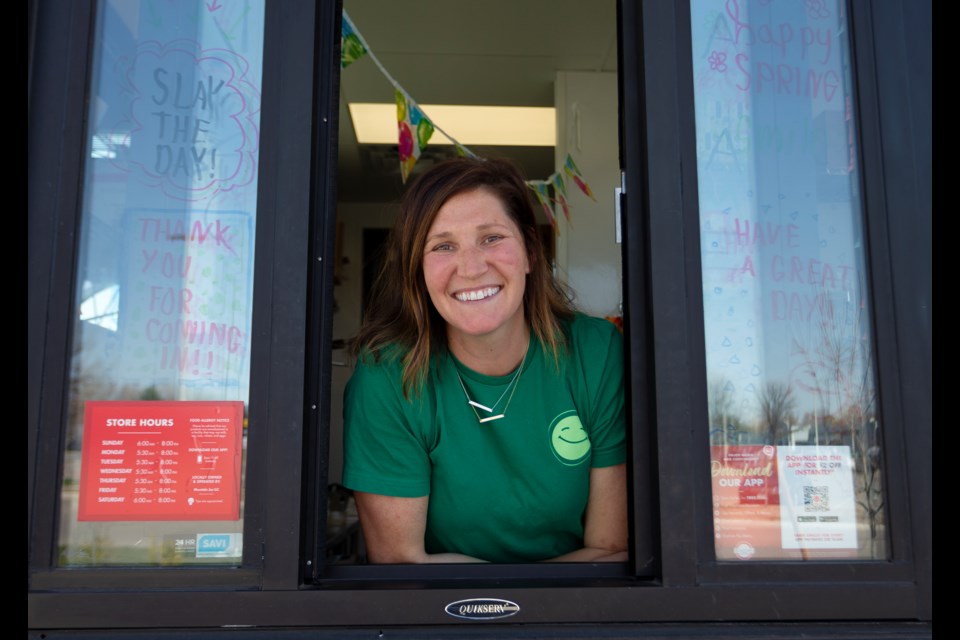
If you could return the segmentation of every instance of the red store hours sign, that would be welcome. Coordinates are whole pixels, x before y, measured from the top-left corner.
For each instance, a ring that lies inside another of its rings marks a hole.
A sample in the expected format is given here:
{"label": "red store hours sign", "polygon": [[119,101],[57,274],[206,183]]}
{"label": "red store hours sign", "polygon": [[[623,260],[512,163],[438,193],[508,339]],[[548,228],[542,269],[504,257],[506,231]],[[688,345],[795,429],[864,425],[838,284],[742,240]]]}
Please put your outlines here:
{"label": "red store hours sign", "polygon": [[87,401],[85,409],[78,521],[201,520],[239,520],[243,411],[243,401]]}

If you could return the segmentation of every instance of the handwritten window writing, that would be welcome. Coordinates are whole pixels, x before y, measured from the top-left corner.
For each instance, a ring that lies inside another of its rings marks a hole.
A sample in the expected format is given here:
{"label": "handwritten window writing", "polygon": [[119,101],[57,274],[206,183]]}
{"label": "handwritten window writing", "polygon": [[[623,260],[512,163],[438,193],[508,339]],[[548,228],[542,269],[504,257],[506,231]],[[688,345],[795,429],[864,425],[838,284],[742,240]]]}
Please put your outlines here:
{"label": "handwritten window writing", "polygon": [[126,273],[131,306],[138,312],[127,314],[121,319],[125,337],[136,346],[123,357],[129,372],[141,370],[146,374],[176,375],[180,385],[237,386],[247,363],[249,323],[247,315],[238,315],[238,310],[249,308],[250,282],[249,276],[252,216],[239,212],[220,211],[216,214],[187,216],[162,212],[134,211],[129,213],[127,246],[130,265],[136,267]]}
{"label": "handwritten window writing", "polygon": [[[717,558],[746,560],[887,557],[886,532],[882,525],[883,488],[867,470],[880,445],[866,251],[860,198],[847,17],[841,0],[701,0],[691,2],[705,339]],[[817,450],[829,448],[838,461],[829,471],[836,484],[830,492],[807,481],[806,494],[784,495],[786,481],[811,472],[792,465],[803,456],[817,459]],[[841,516],[821,532],[807,522],[801,536],[791,514],[814,496],[829,496]],[[750,470],[774,468],[773,478]],[[778,459],[780,463],[780,487],[775,486]]]}
{"label": "handwritten window writing", "polygon": [[127,141],[113,162],[118,169],[131,172],[143,184],[162,191],[168,199],[198,202],[214,198],[222,191],[247,190],[255,179],[259,131],[259,91],[252,81],[249,61],[237,51],[218,47],[205,48],[201,42],[178,39],[170,42],[148,41],[138,46],[122,76],[122,92],[130,103],[114,125],[116,134]]}

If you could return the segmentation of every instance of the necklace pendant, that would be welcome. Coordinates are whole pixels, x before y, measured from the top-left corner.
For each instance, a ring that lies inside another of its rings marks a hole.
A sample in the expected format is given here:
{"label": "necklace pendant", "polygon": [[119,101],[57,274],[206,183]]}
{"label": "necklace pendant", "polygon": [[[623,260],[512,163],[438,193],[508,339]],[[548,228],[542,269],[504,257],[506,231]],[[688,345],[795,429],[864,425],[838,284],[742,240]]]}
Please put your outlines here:
{"label": "necklace pendant", "polygon": [[489,413],[493,413],[493,409],[485,406],[473,400],[468,399],[468,403],[473,406],[481,409]]}
{"label": "necklace pendant", "polygon": [[[492,408],[471,399],[459,371],[455,368],[456,375],[468,404],[472,407],[473,412],[479,422],[484,423],[501,419],[505,417],[505,414],[510,404],[518,386],[519,378],[522,372],[526,359],[526,354],[525,354],[511,379]],[[492,415],[482,418],[476,409],[481,409],[491,415],[497,408],[509,392],[506,404],[498,415]]]}

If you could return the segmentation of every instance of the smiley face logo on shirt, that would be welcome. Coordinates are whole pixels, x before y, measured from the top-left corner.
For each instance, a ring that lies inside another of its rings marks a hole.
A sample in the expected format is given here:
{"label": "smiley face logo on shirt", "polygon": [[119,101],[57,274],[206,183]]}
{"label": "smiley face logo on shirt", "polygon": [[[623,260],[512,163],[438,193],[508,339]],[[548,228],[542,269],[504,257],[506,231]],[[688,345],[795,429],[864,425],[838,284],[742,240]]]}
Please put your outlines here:
{"label": "smiley face logo on shirt", "polygon": [[575,410],[569,410],[558,415],[552,422],[549,429],[549,435],[551,448],[554,454],[561,463],[571,466],[579,464],[586,460],[589,456],[591,445],[589,438]]}

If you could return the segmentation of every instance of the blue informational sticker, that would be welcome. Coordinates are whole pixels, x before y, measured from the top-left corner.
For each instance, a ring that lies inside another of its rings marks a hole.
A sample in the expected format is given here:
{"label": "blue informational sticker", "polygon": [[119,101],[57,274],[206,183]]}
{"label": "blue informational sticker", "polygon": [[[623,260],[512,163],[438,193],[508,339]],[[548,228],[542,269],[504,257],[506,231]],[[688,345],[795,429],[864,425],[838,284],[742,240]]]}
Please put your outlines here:
{"label": "blue informational sticker", "polygon": [[242,534],[216,533],[218,534],[198,534],[196,542],[196,557],[242,557]]}

